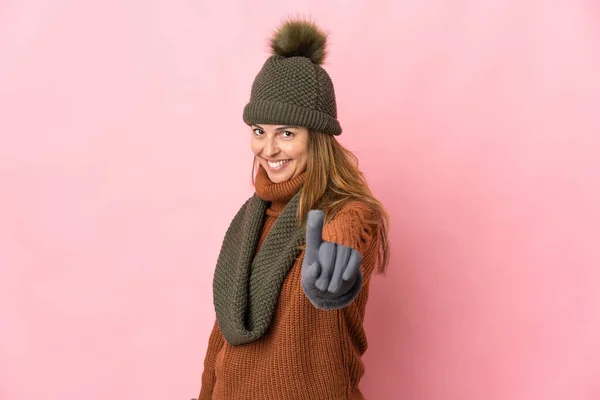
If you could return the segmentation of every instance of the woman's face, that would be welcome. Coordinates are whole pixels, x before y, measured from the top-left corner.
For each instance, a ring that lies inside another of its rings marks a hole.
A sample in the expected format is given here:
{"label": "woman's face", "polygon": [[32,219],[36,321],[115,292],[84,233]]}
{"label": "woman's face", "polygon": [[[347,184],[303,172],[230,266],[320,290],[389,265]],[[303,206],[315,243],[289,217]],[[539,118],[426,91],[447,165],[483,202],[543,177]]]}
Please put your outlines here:
{"label": "woman's face", "polygon": [[309,133],[307,128],[297,126],[260,124],[251,126],[252,131],[251,148],[261,166],[265,169],[271,181],[275,183],[283,182],[291,179],[301,174],[306,168],[308,156],[308,137]]}

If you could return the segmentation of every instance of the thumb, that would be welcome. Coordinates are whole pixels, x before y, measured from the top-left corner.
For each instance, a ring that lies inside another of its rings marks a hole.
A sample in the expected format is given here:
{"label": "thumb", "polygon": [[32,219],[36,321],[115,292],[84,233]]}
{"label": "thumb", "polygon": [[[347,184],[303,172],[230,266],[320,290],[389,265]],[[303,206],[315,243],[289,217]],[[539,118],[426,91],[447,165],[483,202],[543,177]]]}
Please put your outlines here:
{"label": "thumb", "polygon": [[324,215],[322,211],[318,210],[312,210],[308,212],[306,228],[306,246],[305,259],[308,264],[312,264],[318,260],[318,254],[320,246],[322,242],[322,233],[324,221]]}

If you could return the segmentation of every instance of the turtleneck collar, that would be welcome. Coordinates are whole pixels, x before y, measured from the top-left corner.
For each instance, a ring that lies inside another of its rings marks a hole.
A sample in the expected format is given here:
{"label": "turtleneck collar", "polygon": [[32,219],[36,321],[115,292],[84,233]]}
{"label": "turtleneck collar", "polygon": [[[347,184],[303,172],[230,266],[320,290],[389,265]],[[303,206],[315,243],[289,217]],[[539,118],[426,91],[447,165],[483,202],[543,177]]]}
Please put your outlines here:
{"label": "turtleneck collar", "polygon": [[266,171],[261,165],[259,168],[255,180],[255,186],[256,194],[263,200],[271,203],[270,207],[267,211],[268,215],[278,216],[288,203],[300,189],[304,183],[305,179],[305,172],[287,181],[279,183],[275,183],[270,180]]}

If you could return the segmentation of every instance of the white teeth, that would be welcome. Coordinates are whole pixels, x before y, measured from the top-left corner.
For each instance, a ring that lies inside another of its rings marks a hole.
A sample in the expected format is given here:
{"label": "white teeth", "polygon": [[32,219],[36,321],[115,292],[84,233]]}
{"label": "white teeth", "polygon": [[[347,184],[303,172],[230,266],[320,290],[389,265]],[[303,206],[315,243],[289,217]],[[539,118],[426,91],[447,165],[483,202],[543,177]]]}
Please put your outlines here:
{"label": "white teeth", "polygon": [[271,168],[276,168],[281,166],[289,160],[280,160],[282,161],[275,162],[271,162],[269,161],[268,163]]}

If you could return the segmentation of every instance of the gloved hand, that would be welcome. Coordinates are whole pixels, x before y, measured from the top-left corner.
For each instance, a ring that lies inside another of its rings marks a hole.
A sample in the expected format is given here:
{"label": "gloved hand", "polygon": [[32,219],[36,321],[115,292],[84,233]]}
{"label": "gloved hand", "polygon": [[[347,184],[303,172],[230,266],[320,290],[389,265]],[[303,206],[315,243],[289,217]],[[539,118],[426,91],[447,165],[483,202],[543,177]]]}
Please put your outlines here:
{"label": "gloved hand", "polygon": [[360,268],[362,257],[358,251],[340,244],[330,242],[322,240],[322,233],[324,221],[324,213],[318,210],[312,210],[308,212],[306,234],[306,248],[302,268],[302,286],[306,296],[319,309],[333,309],[342,308],[351,303],[358,294],[362,285],[362,275]]}

